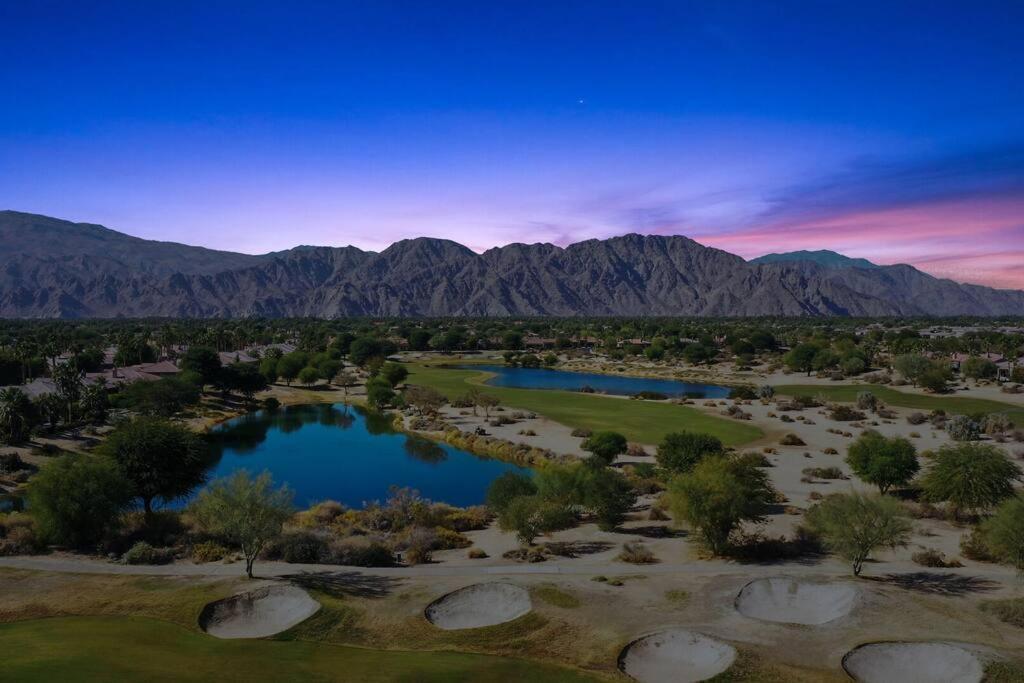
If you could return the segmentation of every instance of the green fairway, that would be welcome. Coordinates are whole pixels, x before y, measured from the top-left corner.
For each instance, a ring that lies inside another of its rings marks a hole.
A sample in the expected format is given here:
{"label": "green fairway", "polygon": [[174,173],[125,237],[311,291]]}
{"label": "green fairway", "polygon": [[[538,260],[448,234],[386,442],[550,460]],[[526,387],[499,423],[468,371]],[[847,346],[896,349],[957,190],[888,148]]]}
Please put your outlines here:
{"label": "green fairway", "polygon": [[501,399],[504,405],[536,412],[550,419],[570,427],[618,431],[632,441],[650,444],[659,443],[667,433],[683,430],[702,432],[716,436],[729,446],[743,445],[762,436],[761,430],[750,424],[706,414],[693,408],[667,403],[633,400],[574,392],[500,387],[483,385],[491,373],[466,369],[453,369],[421,364],[409,365],[408,383],[434,387],[450,399],[465,394],[473,385]]}
{"label": "green fairway", "polygon": [[941,410],[954,414],[997,413],[1007,413],[1016,424],[1024,424],[1024,407],[1019,407],[1012,404],[986,399],[951,396],[929,396],[902,392],[885,386],[865,385],[833,385],[829,386],[811,385],[779,385],[775,387],[777,393],[788,395],[797,395],[824,396],[830,400],[840,402],[855,402],[858,394],[864,391],[869,391],[889,405],[908,408],[914,408],[926,411]]}
{"label": "green fairway", "polygon": [[504,657],[445,652],[406,652],[373,650],[302,642],[259,640],[221,640],[165,622],[137,617],[65,617],[0,624],[0,681],[36,682],[121,681],[268,681],[498,681],[529,680],[533,683],[600,680],[570,669]]}

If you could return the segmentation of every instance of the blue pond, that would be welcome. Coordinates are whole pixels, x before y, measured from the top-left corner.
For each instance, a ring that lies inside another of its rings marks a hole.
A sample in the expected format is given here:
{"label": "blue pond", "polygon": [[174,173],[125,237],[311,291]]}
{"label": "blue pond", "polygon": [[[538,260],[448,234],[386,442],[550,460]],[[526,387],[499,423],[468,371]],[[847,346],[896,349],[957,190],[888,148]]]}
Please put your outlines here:
{"label": "blue pond", "polygon": [[599,393],[630,396],[646,391],[657,392],[672,397],[686,396],[696,398],[727,398],[730,392],[730,387],[672,380],[571,372],[539,368],[525,368],[500,365],[466,365],[461,368],[481,370],[497,374],[486,384],[511,388],[550,389],[576,391],[588,387]]}
{"label": "blue pond", "polygon": [[462,506],[483,503],[488,485],[506,471],[529,471],[501,461],[480,458],[460,449],[394,431],[391,425],[391,418],[344,405],[323,404],[287,407],[274,411],[262,411],[230,420],[211,431],[211,439],[218,460],[209,473],[212,480],[244,468],[255,474],[268,469],[277,484],[287,483],[294,492],[296,505],[301,506],[328,499],[336,500],[350,507],[360,507],[365,503],[386,500],[390,486],[415,488],[427,499]]}

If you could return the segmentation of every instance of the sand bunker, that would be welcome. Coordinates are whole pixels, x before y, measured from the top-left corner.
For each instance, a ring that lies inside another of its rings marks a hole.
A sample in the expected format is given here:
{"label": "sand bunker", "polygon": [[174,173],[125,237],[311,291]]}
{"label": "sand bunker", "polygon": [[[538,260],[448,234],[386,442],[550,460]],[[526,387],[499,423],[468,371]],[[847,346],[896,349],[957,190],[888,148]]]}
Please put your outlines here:
{"label": "sand bunker", "polygon": [[735,601],[736,609],[745,616],[771,622],[810,625],[821,625],[849,614],[855,605],[858,593],[856,587],[846,582],[828,583],[819,583],[782,577],[753,580],[741,590]]}
{"label": "sand bunker", "polygon": [[512,584],[495,582],[471,585],[448,594],[428,605],[424,612],[427,620],[442,629],[453,630],[483,627],[511,621],[531,611],[532,605],[528,590]]}
{"label": "sand bunker", "polygon": [[207,604],[200,614],[199,625],[206,632],[219,638],[260,638],[276,634],[300,623],[320,610],[320,604],[300,588],[290,585],[272,585]]}
{"label": "sand bunker", "polygon": [[983,677],[983,665],[972,652],[956,645],[944,643],[916,643],[886,642],[863,645],[849,652],[843,659],[843,667],[852,678],[861,683],[890,683],[896,681],[903,683],[979,683]]}
{"label": "sand bunker", "polygon": [[635,641],[625,648],[619,658],[619,668],[629,676],[644,683],[690,683],[707,680],[727,670],[733,663],[736,657],[736,650],[727,644],[696,632],[680,629],[670,629],[646,636]]}

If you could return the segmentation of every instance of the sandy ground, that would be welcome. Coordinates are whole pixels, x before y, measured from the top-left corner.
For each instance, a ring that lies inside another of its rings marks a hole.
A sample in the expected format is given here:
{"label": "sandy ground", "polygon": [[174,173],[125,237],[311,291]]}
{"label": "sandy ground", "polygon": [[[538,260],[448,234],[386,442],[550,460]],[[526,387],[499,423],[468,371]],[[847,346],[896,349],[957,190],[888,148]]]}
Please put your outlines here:
{"label": "sandy ground", "polygon": [[268,584],[231,597],[219,600],[206,606],[199,618],[200,627],[209,634],[222,639],[261,638],[282,632],[300,623],[319,611],[321,605],[300,587],[286,584]]}
{"label": "sandy ground", "polygon": [[447,630],[455,630],[477,628],[499,624],[514,620],[531,611],[532,607],[529,591],[514,584],[502,582],[489,582],[464,587],[440,598],[426,607],[425,616],[429,622],[440,628]]}

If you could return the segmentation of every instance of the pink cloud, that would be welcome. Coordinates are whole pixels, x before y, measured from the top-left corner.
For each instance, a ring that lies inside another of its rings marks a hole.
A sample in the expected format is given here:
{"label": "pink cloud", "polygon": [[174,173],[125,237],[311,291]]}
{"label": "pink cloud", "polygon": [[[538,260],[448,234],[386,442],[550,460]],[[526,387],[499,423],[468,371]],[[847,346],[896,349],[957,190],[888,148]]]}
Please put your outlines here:
{"label": "pink cloud", "polygon": [[907,263],[937,276],[998,287],[1024,289],[1024,198],[1006,197],[1002,198],[973,198],[900,207],[857,211],[815,219],[767,224],[735,232],[692,235],[700,242],[750,258],[769,252],[828,249],[854,257],[864,257],[880,264]]}

